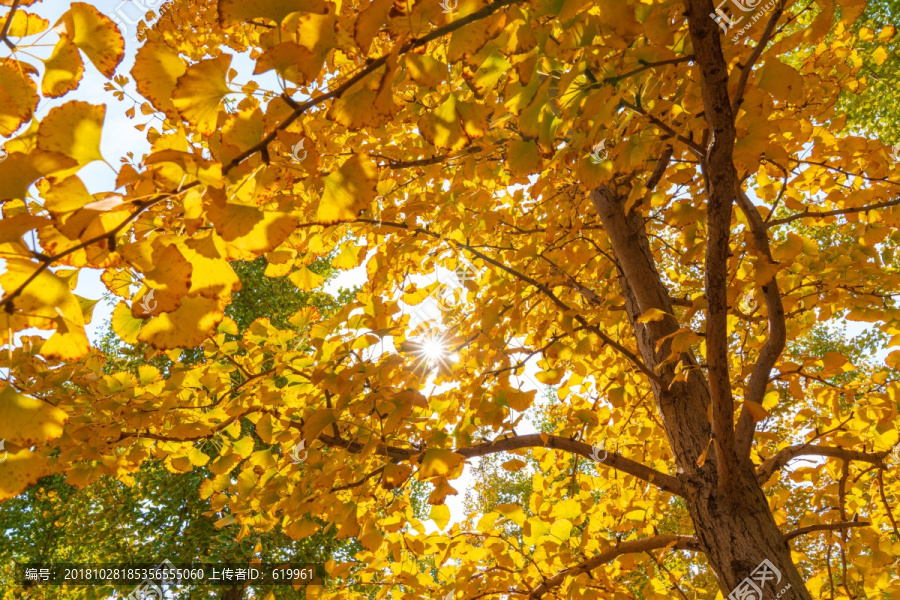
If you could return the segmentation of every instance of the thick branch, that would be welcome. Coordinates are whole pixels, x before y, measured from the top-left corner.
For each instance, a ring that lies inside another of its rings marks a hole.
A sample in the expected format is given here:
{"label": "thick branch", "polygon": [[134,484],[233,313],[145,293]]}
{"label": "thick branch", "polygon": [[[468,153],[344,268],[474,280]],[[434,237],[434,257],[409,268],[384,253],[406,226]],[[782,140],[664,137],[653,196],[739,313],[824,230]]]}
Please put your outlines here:
{"label": "thick branch", "polygon": [[757,470],[758,481],[762,484],[769,480],[774,472],[781,469],[789,462],[795,458],[802,456],[819,456],[844,459],[842,460],[866,462],[880,466],[883,465],[884,458],[888,455],[888,451],[873,453],[861,452],[833,446],[821,446],[806,444],[786,447],[763,462]]}
{"label": "thick branch", "polygon": [[900,205],[900,197],[899,199],[864,206],[826,211],[813,211],[807,210],[780,219],[776,219],[767,223],[767,227],[772,227],[789,223],[799,219],[808,218],[820,218],[859,213],[883,208],[887,208]]}
{"label": "thick branch", "polygon": [[[770,280],[762,285],[768,317],[768,337],[752,370],[747,386],[745,399],[761,405],[765,395],[771,372],[784,349],[786,342],[786,331],[784,307],[776,278],[774,274]],[[758,210],[739,186],[737,190],[738,202],[748,221],[756,249],[769,264],[774,264],[765,225]],[[739,459],[749,456],[753,438],[754,422],[749,410],[745,405],[738,420],[736,440],[736,449]]]}
{"label": "thick branch", "polygon": [[638,553],[661,549],[671,545],[672,549],[700,551],[698,540],[694,536],[671,535],[660,535],[651,538],[622,542],[616,546],[584,561],[576,566],[565,569],[536,587],[528,597],[533,600],[538,600],[552,589],[561,585],[566,578],[589,572],[594,569],[613,560],[622,555],[632,553]]}
{"label": "thick branch", "polygon": [[711,0],[686,0],[689,30],[700,75],[704,112],[710,133],[703,166],[707,199],[707,219],[708,235],[705,260],[705,282],[707,305],[706,334],[709,385],[712,407],[712,423],[718,467],[719,490],[730,495],[738,488],[732,484],[738,465],[734,439],[734,402],[730,382],[730,366],[728,354],[728,304],[727,300],[729,243],[731,230],[732,207],[737,181],[733,160],[733,152],[736,135],[733,114],[728,93],[728,73],[722,50],[717,24],[708,16],[714,11]]}
{"label": "thick branch", "polygon": [[662,179],[673,155],[674,150],[671,145],[667,145],[662,154],[658,160],[653,172],[652,172],[645,185],[648,190],[652,192]]}
{"label": "thick branch", "polygon": [[849,521],[847,522],[825,524],[817,524],[799,528],[785,534],[784,537],[785,541],[810,533],[820,531],[832,531],[848,529],[854,527],[859,527],[870,526],[871,522],[861,521]]}
{"label": "thick branch", "polygon": [[[592,460],[593,447],[586,443],[554,435],[540,434],[531,434],[519,436],[509,437],[491,442],[457,449],[455,452],[469,458],[530,447],[539,447],[563,450]],[[629,474],[639,479],[649,482],[670,493],[681,496],[684,494],[683,486],[680,480],[673,476],[662,473],[635,461],[623,457],[613,452],[608,452],[606,457],[600,464]]]}
{"label": "thick branch", "polygon": [[[383,444],[379,444],[374,454],[388,457],[392,459],[408,461],[414,456],[420,453],[418,450],[414,449],[394,447]],[[320,435],[317,439],[328,446],[344,448],[350,453],[357,454],[361,452],[365,448],[365,444],[341,438],[334,436]]]}
{"label": "thick branch", "polygon": [[[709,396],[706,382],[697,368],[697,363],[689,353],[682,353],[680,357],[671,357],[672,337],[681,327],[674,313],[669,293],[658,272],[642,215],[634,210],[625,213],[625,199],[606,185],[591,191],[591,199],[610,241],[628,316],[644,363],[662,378],[662,384],[653,381],[653,391],[673,451],[678,460],[679,470],[687,473],[697,469],[697,460],[709,442],[711,431],[705,418],[690,418],[690,415],[706,415],[709,404]],[[680,361],[690,372],[686,381],[675,381],[675,368]],[[656,309],[665,315],[657,320],[641,322],[640,317],[648,311]]]}

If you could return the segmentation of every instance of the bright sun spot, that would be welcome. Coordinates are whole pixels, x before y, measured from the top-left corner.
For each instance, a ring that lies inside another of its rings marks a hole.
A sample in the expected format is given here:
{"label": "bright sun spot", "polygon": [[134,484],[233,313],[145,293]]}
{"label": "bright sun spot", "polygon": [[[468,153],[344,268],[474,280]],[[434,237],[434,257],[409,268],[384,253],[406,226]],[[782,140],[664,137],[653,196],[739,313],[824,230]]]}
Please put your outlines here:
{"label": "bright sun spot", "polygon": [[432,339],[425,342],[422,348],[422,353],[424,357],[431,361],[436,361],[444,357],[446,351],[442,342],[438,339]]}

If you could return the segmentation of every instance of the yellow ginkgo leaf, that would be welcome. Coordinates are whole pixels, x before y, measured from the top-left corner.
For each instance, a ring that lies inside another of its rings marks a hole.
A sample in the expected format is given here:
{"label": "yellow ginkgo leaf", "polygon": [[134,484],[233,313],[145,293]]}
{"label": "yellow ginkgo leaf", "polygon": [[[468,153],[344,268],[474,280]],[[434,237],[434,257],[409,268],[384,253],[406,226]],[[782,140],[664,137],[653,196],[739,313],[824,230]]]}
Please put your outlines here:
{"label": "yellow ginkgo leaf", "polygon": [[[292,539],[302,539],[310,536],[317,532],[322,526],[311,519],[301,519],[297,520],[292,520],[284,529],[285,534]],[[272,600],[275,600],[274,595],[272,595]],[[269,600],[269,596],[267,596],[265,600]]]}
{"label": "yellow ginkgo leaf", "polygon": [[510,172],[514,175],[522,177],[541,171],[541,160],[540,151],[537,144],[533,141],[529,140],[512,140],[508,146],[508,161]]}
{"label": "yellow ginkgo leaf", "polygon": [[439,504],[431,507],[429,518],[437,525],[439,530],[443,531],[449,522],[451,514],[449,507],[444,504]]}
{"label": "yellow ginkgo leaf", "polygon": [[287,238],[297,225],[297,218],[289,213],[276,210],[267,211],[252,206],[224,201],[224,194],[213,194],[214,200],[209,207],[207,213],[224,245],[227,259],[251,260],[277,247]]}
{"label": "yellow ginkgo leaf", "polygon": [[77,162],[72,158],[58,152],[49,152],[35,149],[29,153],[13,152],[8,155],[4,161],[0,162],[0,200],[17,199],[23,199],[27,195],[29,187],[38,179],[54,173],[58,173],[77,166]]}
{"label": "yellow ginkgo leaf", "polygon": [[79,101],[71,101],[60,106],[52,108],[40,124],[38,131],[38,149],[60,153],[75,160],[79,166],[103,159],[100,149],[101,136],[106,108],[102,105],[95,105]]}
{"label": "yellow ginkgo leaf", "polygon": [[172,95],[173,104],[184,119],[196,127],[202,135],[209,136],[216,130],[219,104],[230,91],[227,82],[227,77],[232,57],[227,54],[222,54],[215,58],[201,61],[187,68],[184,74],[179,77]]}
{"label": "yellow ginkgo leaf", "polygon": [[37,264],[28,260],[6,257],[6,271],[0,277],[0,286],[7,295],[15,293],[11,303],[13,311],[0,313],[0,327],[19,329],[30,327],[55,331],[47,341],[43,342],[41,352],[45,357],[61,360],[77,360],[87,353],[89,345],[84,329],[84,313],[82,305],[71,291],[65,279],[48,270],[40,271]]}
{"label": "yellow ginkgo leaf", "polygon": [[489,107],[474,103],[467,103],[457,100],[456,94],[450,94],[444,102],[431,112],[421,118],[418,123],[419,129],[425,139],[436,147],[452,150],[460,150],[473,140],[483,136],[487,128],[491,111]]}
{"label": "yellow ginkgo leaf", "polygon": [[567,519],[556,519],[552,524],[550,528],[549,534],[561,541],[565,541],[570,537],[573,527],[572,522]]}
{"label": "yellow ginkgo leaf", "polygon": [[233,515],[227,515],[214,523],[214,527],[218,529],[224,528],[237,522],[237,518]]}
{"label": "yellow ginkgo leaf", "polygon": [[366,550],[370,552],[375,552],[380,547],[384,540],[384,536],[374,527],[367,527],[368,530],[358,537],[359,541]]}
{"label": "yellow ginkgo leaf", "polygon": [[69,10],[60,19],[56,25],[64,24],[64,35],[82,51],[91,61],[98,70],[108,78],[112,78],[116,68],[124,56],[124,39],[118,28],[113,21],[90,4],[79,2],[73,2]]}
{"label": "yellow ginkgo leaf", "polygon": [[94,196],[89,193],[82,180],[77,176],[73,175],[64,179],[51,182],[44,180],[37,185],[44,200],[44,207],[52,216],[55,222],[61,225],[70,216],[95,200]]}
{"label": "yellow ginkgo leaf", "polygon": [[705,464],[710,450],[713,446],[713,440],[714,439],[710,438],[705,448],[699,456],[696,462],[697,466],[702,468]]}
{"label": "yellow ginkgo leaf", "polygon": [[[164,178],[168,178],[173,181],[176,186],[181,183],[185,175],[189,176],[189,180],[198,179],[201,183],[218,188],[223,186],[223,176],[221,163],[214,161],[207,160],[196,154],[169,149],[153,153],[144,159],[144,164],[148,166],[166,163],[168,168],[161,170],[155,170],[156,174]],[[171,169],[170,165],[177,165],[178,169]]]}
{"label": "yellow ginkgo leaf", "polygon": [[399,110],[399,106],[395,103],[392,86],[397,70],[397,60],[392,57],[384,68],[368,78],[361,81],[336,100],[328,114],[330,118],[350,129],[358,129],[366,127],[380,127],[389,121]]}
{"label": "yellow ginkgo leaf", "polygon": [[387,22],[390,11],[393,5],[393,0],[374,0],[361,11],[355,22],[354,29],[354,38],[363,53],[367,53],[372,41],[383,25]]}
{"label": "yellow ginkgo leaf", "polygon": [[832,371],[840,368],[849,361],[847,359],[842,353],[832,351],[830,352],[826,352],[822,358],[822,362],[827,370]]}
{"label": "yellow ginkgo leaf", "polygon": [[410,477],[412,470],[409,465],[389,463],[385,467],[382,476],[381,485],[386,489],[395,489],[401,487]]}
{"label": "yellow ginkgo leaf", "polygon": [[61,436],[68,417],[66,412],[40,399],[19,394],[13,387],[6,385],[0,392],[0,438],[21,446],[29,447],[43,444]]}
{"label": "yellow ginkgo leaf", "polygon": [[463,70],[463,77],[478,98],[483,98],[489,91],[495,87],[502,76],[507,73],[511,66],[510,62],[506,60],[500,52],[495,50],[492,54],[487,57],[474,72],[466,66]]}
{"label": "yellow ginkgo leaf", "polygon": [[125,302],[119,302],[114,309],[111,320],[111,324],[114,332],[127,344],[133,345],[138,342],[138,335],[144,322],[143,320],[132,315],[131,309]]}
{"label": "yellow ginkgo leaf", "polygon": [[448,47],[447,58],[450,63],[457,63],[479,51],[487,42],[498,35],[504,29],[506,22],[505,13],[499,13],[483,19],[479,19],[460,28],[451,35]]}
{"label": "yellow ginkgo leaf", "polygon": [[55,47],[50,57],[44,61],[45,71],[41,84],[41,90],[43,95],[53,98],[62,96],[68,92],[77,88],[84,72],[84,65],[77,47],[66,38],[61,38]]}
{"label": "yellow ginkgo leaf", "polygon": [[357,154],[345,161],[339,169],[325,178],[325,189],[317,211],[317,220],[324,223],[332,223],[353,219],[357,217],[360,211],[369,206],[375,196],[375,183],[377,179],[377,172],[374,162],[365,156]]}
{"label": "yellow ginkgo leaf", "polygon": [[254,74],[259,74],[273,69],[280,75],[289,81],[300,84],[305,84],[315,79],[318,74],[324,60],[324,56],[319,59],[314,52],[292,41],[287,41],[276,45],[258,57]]}
{"label": "yellow ginkgo leaf", "polygon": [[4,451],[5,459],[0,464],[0,502],[17,496],[42,477],[47,474],[47,466],[43,457],[30,451],[26,448],[21,448],[14,452],[10,450]]}
{"label": "yellow ginkgo leaf", "polygon": [[744,403],[751,417],[753,418],[754,422],[758,422],[763,420],[768,417],[768,413],[761,404],[751,401],[745,399]]}
{"label": "yellow ginkgo leaf", "polygon": [[185,74],[187,67],[179,56],[168,47],[158,42],[148,42],[138,49],[131,73],[140,94],[146,98],[157,108],[171,118],[177,117],[177,112],[172,97],[178,79]]}
{"label": "yellow ginkgo leaf", "polygon": [[289,274],[289,278],[300,291],[309,291],[318,288],[324,281],[325,278],[315,273],[306,267],[301,267],[301,268]]}
{"label": "yellow ginkgo leaf", "polygon": [[645,323],[663,320],[669,314],[657,308],[650,308],[641,315],[637,320],[640,323]]}
{"label": "yellow ginkgo leaf", "polygon": [[330,409],[321,409],[312,414],[306,421],[303,426],[303,438],[308,448],[312,442],[320,435],[325,428],[337,421],[334,410]]}
{"label": "yellow ginkgo leaf", "polygon": [[159,290],[148,286],[142,286],[141,288],[132,300],[131,307],[131,313],[134,318],[144,320],[162,313],[170,313],[175,311],[181,306],[184,294],[174,292],[164,289]]}
{"label": "yellow ginkgo leaf", "polygon": [[502,463],[501,467],[506,470],[512,472],[520,470],[525,467],[527,463],[519,459],[512,459],[503,463]]}
{"label": "yellow ginkgo leaf", "polygon": [[63,318],[55,318],[56,330],[42,347],[42,354],[49,358],[69,361],[76,360],[84,356],[90,350],[90,344],[84,329],[84,311],[82,311],[77,322],[70,322]]}
{"label": "yellow ginkgo leaf", "polygon": [[181,304],[175,311],[168,313],[162,313],[152,319],[143,326],[138,336],[138,341],[147,343],[158,349],[168,349],[190,347],[194,347],[208,337],[214,334],[216,327],[225,314],[217,300],[200,297],[186,297],[181,300]]}
{"label": "yellow ginkgo leaf", "polygon": [[769,92],[777,101],[795,103],[800,102],[804,96],[803,78],[797,70],[781,61],[777,57],[773,56],[766,60],[760,71],[758,85],[759,89]]}
{"label": "yellow ginkgo leaf", "polygon": [[236,291],[241,289],[242,285],[235,272],[227,260],[227,249],[226,244],[215,232],[186,241],[183,246],[178,242],[183,255],[187,257],[193,267],[190,295],[201,295],[209,298],[226,297]]}
{"label": "yellow ginkgo leaf", "polygon": [[405,66],[410,77],[413,81],[432,88],[438,86],[448,75],[448,68],[446,64],[426,54],[407,53],[404,57]]}
{"label": "yellow ginkgo leaf", "polygon": [[175,244],[167,246],[157,253],[153,262],[155,268],[144,273],[144,279],[148,285],[159,291],[182,296],[187,295],[190,289],[193,266],[185,257]]}
{"label": "yellow ginkgo leaf", "polygon": [[82,238],[87,234],[105,232],[116,226],[129,216],[130,203],[126,203],[120,194],[98,194],[96,198],[92,197],[82,208],[57,220],[61,224],[56,226],[62,234],[73,240]]}
{"label": "yellow ginkgo leaf", "polygon": [[577,162],[577,167],[580,179],[587,186],[591,188],[600,186],[600,185],[609,181],[613,177],[615,169],[613,160],[604,160],[598,163],[587,155]]}
{"label": "yellow ginkgo leaf", "polygon": [[447,474],[452,470],[458,467],[464,460],[463,456],[447,449],[430,449],[425,451],[422,457],[418,477],[424,479],[436,476],[442,476]]}
{"label": "yellow ginkgo leaf", "polygon": [[495,508],[495,510],[508,519],[520,526],[525,522],[526,516],[524,511],[521,506],[511,503],[505,503],[503,504],[498,504]]}
{"label": "yellow ginkgo leaf", "polygon": [[256,146],[262,139],[265,133],[264,115],[257,107],[252,110],[244,110],[229,116],[222,130],[222,143],[235,147],[238,152],[242,152]]}
{"label": "yellow ginkgo leaf", "polygon": [[37,88],[33,76],[37,74],[37,70],[26,63],[21,63],[10,58],[0,59],[0,136],[9,137],[17,130],[22,123],[30,119],[39,99]]}
{"label": "yellow ginkgo leaf", "polygon": [[25,37],[38,34],[46,30],[49,25],[49,21],[35,14],[26,12],[27,11],[19,10],[13,13],[11,22],[8,28],[8,35],[14,37]]}

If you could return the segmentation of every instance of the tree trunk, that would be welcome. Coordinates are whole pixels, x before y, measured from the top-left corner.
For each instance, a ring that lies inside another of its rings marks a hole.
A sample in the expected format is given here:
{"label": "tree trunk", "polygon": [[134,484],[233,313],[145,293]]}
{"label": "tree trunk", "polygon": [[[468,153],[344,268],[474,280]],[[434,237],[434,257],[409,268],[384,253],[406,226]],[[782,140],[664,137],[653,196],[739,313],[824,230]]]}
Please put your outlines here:
{"label": "tree trunk", "polygon": [[[611,243],[628,316],[634,330],[640,354],[646,366],[661,376],[666,386],[652,382],[654,395],[679,472],[679,476],[686,485],[686,503],[702,548],[715,572],[721,589],[726,597],[737,588],[766,560],[779,572],[764,582],[762,598],[772,598],[783,590],[780,600],[812,600],[797,569],[791,560],[789,546],[775,522],[750,460],[743,457],[732,481],[733,489],[722,491],[718,486],[717,456],[710,451],[705,462],[700,460],[711,444],[712,429],[707,413],[710,402],[709,384],[695,358],[687,352],[666,361],[671,351],[671,337],[662,343],[657,351],[657,342],[679,329],[669,294],[656,269],[641,214],[635,209],[626,215],[623,198],[607,187],[600,187],[590,194]],[[651,308],[668,313],[663,319],[640,324],[637,319]],[[675,368],[680,360],[688,368],[686,380],[675,382]],[[758,600],[759,594],[735,597]]]}

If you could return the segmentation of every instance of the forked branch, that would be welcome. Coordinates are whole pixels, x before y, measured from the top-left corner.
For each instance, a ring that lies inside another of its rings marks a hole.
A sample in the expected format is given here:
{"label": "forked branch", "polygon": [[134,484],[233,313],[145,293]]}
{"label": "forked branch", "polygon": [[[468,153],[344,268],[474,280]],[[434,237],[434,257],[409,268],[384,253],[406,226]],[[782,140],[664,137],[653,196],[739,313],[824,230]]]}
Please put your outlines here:
{"label": "forked branch", "polygon": [[569,577],[574,577],[588,572],[625,554],[646,552],[670,547],[670,549],[700,551],[699,541],[694,536],[672,535],[660,535],[654,537],[623,542],[597,555],[586,560],[575,566],[563,570],[545,581],[534,589],[528,597],[532,600],[538,600],[551,590],[559,586]]}
{"label": "forked branch", "polygon": [[757,470],[757,479],[762,484],[769,480],[774,472],[781,469],[795,458],[802,456],[818,456],[843,459],[843,460],[865,462],[879,466],[883,466],[883,461],[890,451],[876,452],[862,452],[834,446],[822,446],[807,444],[786,447],[762,463]]}
{"label": "forked branch", "polygon": [[822,531],[837,531],[844,530],[855,527],[861,527],[870,526],[872,523],[865,521],[850,521],[837,523],[817,524],[799,528],[785,534],[784,538],[786,542],[797,537],[811,533]]}
{"label": "forked branch", "polygon": [[[530,447],[539,447],[562,450],[593,460],[594,450],[592,446],[583,442],[554,435],[542,434],[531,434],[505,438],[469,447],[459,448],[455,452],[469,458]],[[606,466],[629,474],[637,478],[648,482],[672,494],[683,496],[684,490],[681,481],[674,476],[668,475],[612,452],[607,452],[607,457],[597,466]]]}

